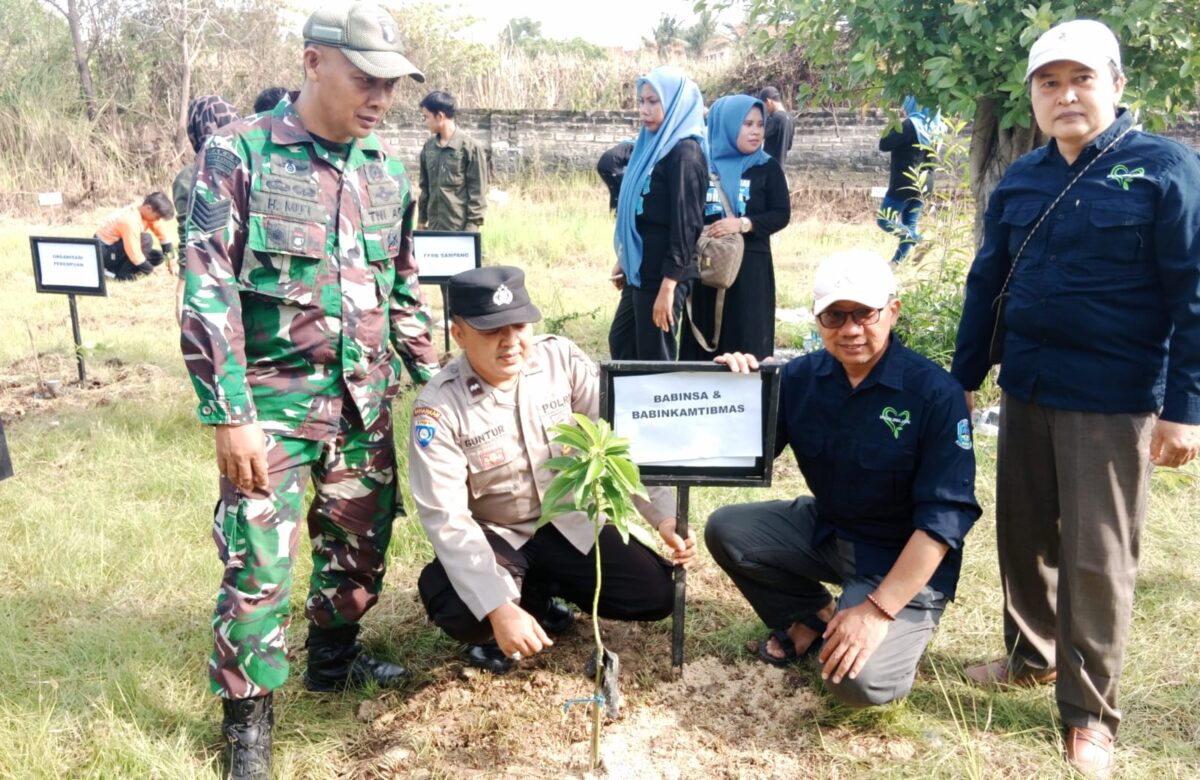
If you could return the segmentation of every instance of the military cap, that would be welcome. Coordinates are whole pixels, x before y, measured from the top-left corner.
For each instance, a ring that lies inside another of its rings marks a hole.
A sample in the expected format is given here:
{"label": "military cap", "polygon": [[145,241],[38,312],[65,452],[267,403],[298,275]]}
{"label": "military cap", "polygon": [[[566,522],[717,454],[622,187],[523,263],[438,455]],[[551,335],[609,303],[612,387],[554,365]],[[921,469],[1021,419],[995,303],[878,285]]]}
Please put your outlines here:
{"label": "military cap", "polygon": [[303,37],[307,42],[339,48],[353,65],[369,75],[377,78],[390,79],[408,75],[418,82],[425,82],[424,74],[405,57],[397,26],[390,13],[378,5],[368,2],[354,2],[347,5],[328,3],[317,9],[307,20],[303,29]]}
{"label": "military cap", "polygon": [[525,286],[525,273],[520,269],[508,266],[489,266],[461,272],[451,277],[448,283],[449,308],[452,316],[461,317],[468,325],[477,330],[491,330],[508,325],[532,323],[540,320],[542,316],[539,310],[531,301]]}

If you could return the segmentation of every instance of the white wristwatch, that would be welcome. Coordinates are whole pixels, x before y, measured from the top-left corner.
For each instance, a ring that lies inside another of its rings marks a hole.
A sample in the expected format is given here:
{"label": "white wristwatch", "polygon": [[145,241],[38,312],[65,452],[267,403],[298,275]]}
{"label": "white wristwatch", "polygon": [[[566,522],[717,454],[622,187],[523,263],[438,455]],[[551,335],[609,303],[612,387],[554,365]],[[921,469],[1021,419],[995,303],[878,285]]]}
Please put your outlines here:
{"label": "white wristwatch", "polygon": [[746,233],[750,232],[752,228],[752,224],[748,217],[742,216],[740,219],[740,233]]}

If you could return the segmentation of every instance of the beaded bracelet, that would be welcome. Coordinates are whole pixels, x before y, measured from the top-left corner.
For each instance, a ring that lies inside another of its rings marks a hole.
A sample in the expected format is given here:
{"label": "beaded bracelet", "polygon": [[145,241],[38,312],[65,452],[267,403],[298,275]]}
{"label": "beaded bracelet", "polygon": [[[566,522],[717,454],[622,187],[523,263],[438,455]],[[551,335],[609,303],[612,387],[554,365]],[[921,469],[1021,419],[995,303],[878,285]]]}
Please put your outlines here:
{"label": "beaded bracelet", "polygon": [[875,598],[873,594],[867,594],[866,599],[886,617],[890,621],[894,622],[896,619],[896,615],[889,611]]}

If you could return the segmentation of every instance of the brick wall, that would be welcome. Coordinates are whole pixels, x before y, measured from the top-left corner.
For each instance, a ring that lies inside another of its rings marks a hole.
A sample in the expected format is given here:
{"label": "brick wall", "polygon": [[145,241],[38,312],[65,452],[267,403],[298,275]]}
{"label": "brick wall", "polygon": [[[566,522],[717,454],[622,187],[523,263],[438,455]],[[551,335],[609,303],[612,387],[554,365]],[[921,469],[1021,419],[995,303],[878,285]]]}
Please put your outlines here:
{"label": "brick wall", "polygon": [[[592,171],[600,154],[620,140],[635,137],[639,126],[636,112],[507,111],[460,110],[458,124],[488,150],[492,176],[501,183],[520,172]],[[805,111],[796,116],[796,136],[786,166],[793,183],[800,177],[819,187],[867,187],[886,184],[888,156],[878,151],[877,142],[888,120],[884,111]],[[418,154],[428,134],[413,111],[411,123],[398,123],[393,119],[381,132],[415,175]],[[1200,121],[1194,120],[1174,126],[1165,134],[1200,149]]]}

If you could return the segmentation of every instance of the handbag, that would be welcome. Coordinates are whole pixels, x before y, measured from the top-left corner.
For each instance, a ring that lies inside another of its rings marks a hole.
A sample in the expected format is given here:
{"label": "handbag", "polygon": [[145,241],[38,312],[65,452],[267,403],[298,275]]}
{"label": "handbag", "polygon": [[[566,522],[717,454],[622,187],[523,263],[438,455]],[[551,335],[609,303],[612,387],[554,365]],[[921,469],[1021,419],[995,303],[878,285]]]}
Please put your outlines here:
{"label": "handbag", "polygon": [[[692,294],[690,291],[686,303],[689,322],[694,336],[699,344],[708,352],[715,352],[718,347],[722,325],[725,291],[735,282],[741,267],[744,255],[744,237],[739,233],[713,237],[702,234],[697,242],[696,259],[700,275],[700,283],[717,290],[714,315],[714,332],[711,346],[695,324],[692,309]],[[720,185],[719,177],[713,174],[709,180],[714,184],[723,208],[727,215],[736,215]]]}
{"label": "handbag", "polygon": [[989,360],[992,366],[1002,361],[1007,331],[1005,316],[1006,307],[1011,296],[1010,284],[1021,256],[1032,238],[1052,211],[1056,208],[1066,194],[1092,166],[1094,163],[1135,127],[1131,124],[1093,157],[1072,179],[1058,195],[1037,221],[1022,243],[1012,262],[1008,273],[1000,291],[992,302],[994,321],[988,352]]}

